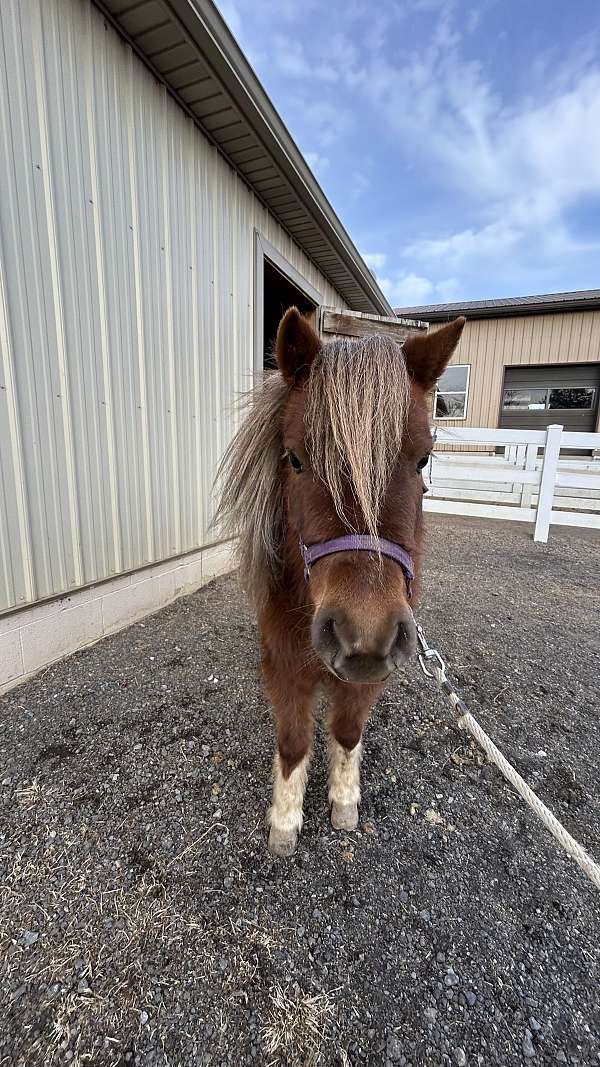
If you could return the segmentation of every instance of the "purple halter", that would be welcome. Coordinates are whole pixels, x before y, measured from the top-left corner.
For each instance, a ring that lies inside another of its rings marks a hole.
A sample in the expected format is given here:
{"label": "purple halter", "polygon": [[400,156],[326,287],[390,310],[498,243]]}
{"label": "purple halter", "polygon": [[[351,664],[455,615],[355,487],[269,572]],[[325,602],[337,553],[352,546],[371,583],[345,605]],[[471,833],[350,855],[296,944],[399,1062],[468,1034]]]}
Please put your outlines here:
{"label": "purple halter", "polygon": [[383,538],[375,538],[369,535],[350,534],[307,547],[300,538],[300,549],[304,562],[304,570],[305,580],[309,580],[311,566],[320,559],[331,554],[347,551],[364,551],[377,552],[396,561],[403,570],[405,578],[408,598],[412,595],[412,582],[414,578],[414,565],[410,555],[402,546]]}

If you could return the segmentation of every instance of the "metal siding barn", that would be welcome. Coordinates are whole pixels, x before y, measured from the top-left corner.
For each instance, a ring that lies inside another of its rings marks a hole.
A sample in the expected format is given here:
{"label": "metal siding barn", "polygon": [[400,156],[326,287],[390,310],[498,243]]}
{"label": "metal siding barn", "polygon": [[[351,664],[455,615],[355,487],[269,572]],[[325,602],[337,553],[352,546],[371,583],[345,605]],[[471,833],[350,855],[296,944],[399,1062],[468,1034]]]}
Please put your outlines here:
{"label": "metal siding barn", "polygon": [[[427,320],[433,332],[444,323],[461,314],[466,315],[467,321],[460,341],[448,366],[469,367],[467,396],[463,418],[436,419],[439,426],[450,430],[454,427],[509,427],[513,424],[502,403],[505,390],[526,368],[528,382],[542,388],[560,383],[565,386],[586,385],[595,390],[592,409],[581,411],[577,421],[575,411],[547,409],[543,419],[534,408],[528,413],[532,429],[554,422],[564,423],[566,428],[593,431],[600,429],[600,406],[597,401],[600,388],[600,290],[489,301],[478,301],[397,309],[397,315],[409,315]],[[444,449],[473,450],[471,445],[443,445]]]}
{"label": "metal siding barn", "polygon": [[[7,94],[2,94],[2,155],[10,170],[3,168],[0,223],[2,245],[3,429],[2,466],[4,479],[2,544],[11,548],[2,566],[1,608],[34,600],[175,555],[210,541],[211,487],[218,459],[233,429],[233,397],[252,385],[252,289],[254,228],[261,230],[334,305],[343,302],[208,142],[89,3],[14,2],[1,8]],[[10,503],[20,497],[16,516]]]}
{"label": "metal siding barn", "polygon": [[[356,288],[364,309],[391,314],[391,310],[323,197],[322,228],[337,223],[341,251],[331,251],[328,235],[321,253],[348,288],[341,293],[272,213],[250,183],[230,162],[90,0],[4,0],[0,8],[0,351],[0,659],[0,687],[66,650],[52,644],[41,659],[24,648],[29,616],[1,614],[204,548],[214,542],[212,484],[219,459],[235,428],[234,398],[252,385],[255,365],[256,234],[263,237],[323,304],[347,307]],[[82,628],[82,644],[110,630],[102,611]],[[145,610],[158,605],[146,590]],[[72,610],[79,600],[57,605]]]}

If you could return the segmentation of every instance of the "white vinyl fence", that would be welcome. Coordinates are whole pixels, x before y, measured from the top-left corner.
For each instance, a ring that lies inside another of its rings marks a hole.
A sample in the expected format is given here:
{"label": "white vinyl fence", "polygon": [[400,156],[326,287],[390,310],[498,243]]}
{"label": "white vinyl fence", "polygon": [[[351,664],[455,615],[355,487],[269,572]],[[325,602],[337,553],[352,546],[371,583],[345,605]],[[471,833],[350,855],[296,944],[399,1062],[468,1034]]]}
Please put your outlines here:
{"label": "white vinyl fence", "polygon": [[534,523],[534,541],[547,542],[550,524],[585,527],[600,530],[600,456],[564,454],[567,449],[582,453],[600,451],[600,433],[564,432],[562,425],[551,425],[546,431],[467,428],[437,429],[436,445],[461,444],[486,445],[503,451],[497,454],[434,451],[427,473],[429,492],[424,501],[425,511],[457,515],[516,520]]}

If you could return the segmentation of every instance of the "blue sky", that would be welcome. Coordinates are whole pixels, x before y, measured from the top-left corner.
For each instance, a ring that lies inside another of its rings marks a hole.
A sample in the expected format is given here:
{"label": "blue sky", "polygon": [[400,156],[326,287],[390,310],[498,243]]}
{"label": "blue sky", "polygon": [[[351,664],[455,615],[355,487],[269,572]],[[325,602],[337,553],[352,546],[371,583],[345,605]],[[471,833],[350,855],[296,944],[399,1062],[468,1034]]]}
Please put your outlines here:
{"label": "blue sky", "polygon": [[217,0],[220,9],[334,207],[395,306],[600,287],[600,3],[596,0],[396,0]]}

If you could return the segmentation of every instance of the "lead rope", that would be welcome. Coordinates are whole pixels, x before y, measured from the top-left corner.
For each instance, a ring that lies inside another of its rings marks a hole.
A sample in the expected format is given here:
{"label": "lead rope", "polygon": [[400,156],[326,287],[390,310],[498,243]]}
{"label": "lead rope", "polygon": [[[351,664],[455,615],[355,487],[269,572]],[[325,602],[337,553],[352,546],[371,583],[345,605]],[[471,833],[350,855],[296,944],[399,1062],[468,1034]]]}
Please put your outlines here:
{"label": "lead rope", "polygon": [[596,888],[600,890],[600,867],[587,852],[570,834],[506,759],[469,711],[456,689],[446,675],[446,666],[439,652],[428,645],[421,626],[417,625],[418,658],[421,668],[426,676],[435,680],[458,716],[458,724],[460,728],[469,732],[475,739],[488,756],[572,859],[576,862]]}

